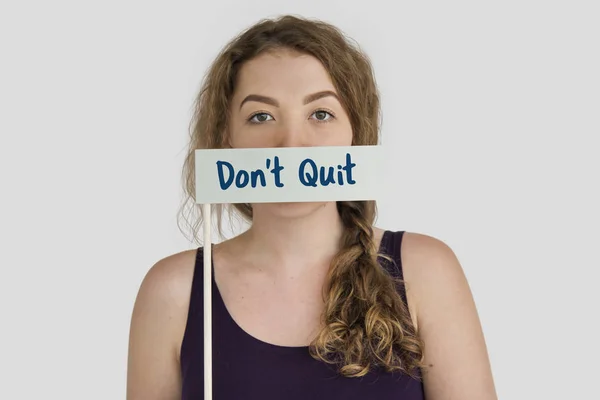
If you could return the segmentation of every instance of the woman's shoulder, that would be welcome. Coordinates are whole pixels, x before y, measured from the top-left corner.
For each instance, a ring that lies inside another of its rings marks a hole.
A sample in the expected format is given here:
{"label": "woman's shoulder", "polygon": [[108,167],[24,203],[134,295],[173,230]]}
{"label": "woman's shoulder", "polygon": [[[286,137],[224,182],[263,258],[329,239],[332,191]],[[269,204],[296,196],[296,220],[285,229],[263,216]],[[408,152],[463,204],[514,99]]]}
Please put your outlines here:
{"label": "woman's shoulder", "polygon": [[408,261],[418,261],[421,265],[424,261],[426,265],[431,265],[431,261],[437,261],[436,265],[440,266],[440,262],[448,266],[455,260],[456,256],[452,248],[446,242],[439,238],[423,233],[407,231],[402,231],[402,257]]}
{"label": "woman's shoulder", "polygon": [[431,295],[435,293],[450,295],[458,290],[468,289],[465,274],[457,256],[454,251],[446,242],[439,238],[428,234],[409,231],[399,231],[400,235],[396,235],[396,239],[400,242],[396,244],[400,250],[403,277],[410,298],[414,304],[415,313],[421,314],[426,311],[428,302],[431,298],[440,297]]}
{"label": "woman's shoulder", "polygon": [[417,232],[401,230],[377,230],[375,235],[383,238],[382,246],[388,255],[394,257],[399,264],[399,272],[402,279],[407,303],[415,325],[421,320],[424,312],[431,312],[427,310],[427,300],[432,297],[433,291],[441,289],[440,285],[444,286],[444,290],[452,291],[464,287],[464,277],[462,269],[454,252],[446,242],[434,236]]}
{"label": "woman's shoulder", "polygon": [[200,249],[196,248],[175,253],[164,257],[155,262],[148,270],[143,279],[140,290],[146,290],[159,297],[164,297],[176,301],[181,300],[182,295],[190,295],[188,291],[191,287],[197,255]]}
{"label": "woman's shoulder", "polygon": [[133,320],[144,320],[143,324],[147,326],[153,326],[154,331],[164,336],[164,340],[171,341],[177,350],[179,340],[185,329],[198,248],[175,253],[164,257],[155,262],[148,270],[142,280],[134,303]]}
{"label": "woman's shoulder", "polygon": [[463,269],[453,249],[444,241],[434,236],[422,233],[412,232],[404,232],[401,239],[401,257],[404,275],[406,280],[411,282],[414,290],[422,290],[424,295],[434,287],[437,289],[454,290],[458,288],[463,288],[466,283]]}
{"label": "woman's shoulder", "polygon": [[[401,256],[405,282],[409,301],[419,335],[425,344],[425,363],[430,367],[427,380],[428,391],[437,395],[452,393],[459,397],[467,397],[477,392],[478,398],[495,399],[494,388],[486,345],[476,305],[465,273],[453,249],[443,240],[427,234],[412,232],[405,232],[402,236]],[[459,384],[467,381],[474,382],[466,386]]]}
{"label": "woman's shoulder", "polygon": [[161,304],[161,308],[174,313],[178,310],[187,309],[187,305],[193,280],[197,256],[199,248],[182,251],[168,255],[156,261],[147,271],[141,282],[136,300],[136,306],[148,306]]}
{"label": "woman's shoulder", "polygon": [[388,234],[385,245],[392,248],[397,249],[400,253],[403,269],[407,268],[416,269],[421,272],[432,272],[431,268],[434,266],[445,268],[441,265],[445,265],[447,269],[456,269],[456,255],[450,246],[445,242],[437,237],[422,233],[400,230],[386,230],[379,228],[374,228],[374,234],[375,238],[382,238],[378,240],[383,240],[384,235]]}
{"label": "woman's shoulder", "polygon": [[448,273],[457,272],[460,267],[457,263],[457,258],[452,248],[445,242],[437,237],[422,233],[400,230],[386,230],[379,228],[374,228],[374,237],[383,238],[386,233],[388,234],[386,246],[396,248],[400,253],[403,270],[410,269],[409,274],[417,273],[422,274],[435,273],[434,268],[445,268]]}

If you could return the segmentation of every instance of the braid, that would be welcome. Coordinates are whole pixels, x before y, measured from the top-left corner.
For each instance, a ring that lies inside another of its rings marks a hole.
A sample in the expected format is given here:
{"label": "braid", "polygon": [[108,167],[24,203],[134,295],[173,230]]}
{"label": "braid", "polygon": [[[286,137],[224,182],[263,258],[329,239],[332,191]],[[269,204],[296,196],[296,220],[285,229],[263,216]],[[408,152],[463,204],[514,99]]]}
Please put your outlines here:
{"label": "braid", "polygon": [[402,371],[416,378],[415,369],[421,366],[422,356],[422,348],[406,306],[399,294],[396,282],[377,262],[377,249],[373,237],[372,225],[375,214],[375,202],[338,202],[338,210],[345,229],[341,239],[341,249],[332,262],[327,281],[324,288],[325,308],[323,315],[323,328],[310,347],[311,356],[331,364],[338,364],[341,374],[351,377],[365,376],[372,368],[383,368],[388,371]]}

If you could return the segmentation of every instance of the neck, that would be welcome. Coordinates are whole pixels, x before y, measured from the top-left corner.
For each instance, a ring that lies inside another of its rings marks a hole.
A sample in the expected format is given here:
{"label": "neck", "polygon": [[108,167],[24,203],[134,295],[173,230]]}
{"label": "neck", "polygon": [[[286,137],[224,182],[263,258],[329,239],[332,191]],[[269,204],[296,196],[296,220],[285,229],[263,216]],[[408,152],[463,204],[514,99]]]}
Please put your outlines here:
{"label": "neck", "polygon": [[298,217],[284,217],[273,215],[272,211],[265,207],[258,206],[254,208],[252,225],[245,235],[248,250],[267,265],[278,265],[278,269],[292,272],[305,269],[311,265],[321,265],[329,262],[339,249],[340,239],[344,229],[334,201],[319,207],[311,213]]}

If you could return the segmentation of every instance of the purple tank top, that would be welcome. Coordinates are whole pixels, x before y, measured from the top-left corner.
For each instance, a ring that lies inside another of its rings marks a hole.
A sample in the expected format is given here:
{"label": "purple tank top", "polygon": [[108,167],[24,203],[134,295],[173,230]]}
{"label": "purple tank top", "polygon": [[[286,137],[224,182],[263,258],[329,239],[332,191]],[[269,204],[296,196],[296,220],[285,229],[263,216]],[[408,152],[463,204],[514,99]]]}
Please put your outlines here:
{"label": "purple tank top", "polygon": [[[213,400],[305,400],[309,399],[348,400],[424,400],[424,390],[421,382],[401,373],[372,372],[361,378],[348,378],[336,374],[334,367],[314,359],[308,354],[308,347],[286,347],[269,344],[252,337],[240,328],[231,317],[226,308],[213,278],[212,286],[213,302]],[[203,400],[204,381],[203,354],[203,261],[202,248],[198,248],[192,286],[188,318],[181,348],[182,400]],[[381,257],[379,262],[395,276],[402,278],[402,266],[400,258],[400,249],[403,232],[384,231],[380,251],[394,259],[396,266]],[[400,287],[400,295],[406,301],[405,289]]]}

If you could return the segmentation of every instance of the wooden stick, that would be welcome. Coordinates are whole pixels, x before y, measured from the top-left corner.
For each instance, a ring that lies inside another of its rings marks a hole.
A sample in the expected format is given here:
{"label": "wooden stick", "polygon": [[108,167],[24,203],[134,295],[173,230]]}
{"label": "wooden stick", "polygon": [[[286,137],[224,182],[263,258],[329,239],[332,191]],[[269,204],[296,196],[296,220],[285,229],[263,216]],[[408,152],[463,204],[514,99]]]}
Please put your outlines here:
{"label": "wooden stick", "polygon": [[204,250],[203,254],[204,258],[203,263],[203,272],[204,319],[204,400],[212,400],[212,321],[212,263],[211,227],[211,204],[203,204]]}

